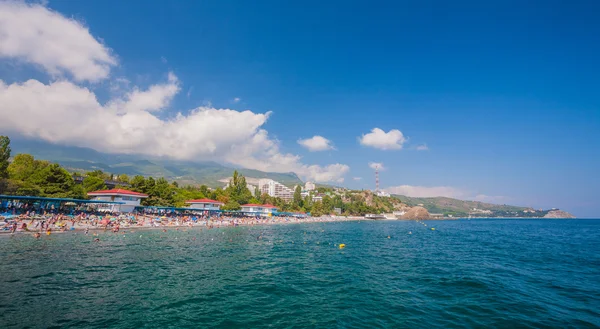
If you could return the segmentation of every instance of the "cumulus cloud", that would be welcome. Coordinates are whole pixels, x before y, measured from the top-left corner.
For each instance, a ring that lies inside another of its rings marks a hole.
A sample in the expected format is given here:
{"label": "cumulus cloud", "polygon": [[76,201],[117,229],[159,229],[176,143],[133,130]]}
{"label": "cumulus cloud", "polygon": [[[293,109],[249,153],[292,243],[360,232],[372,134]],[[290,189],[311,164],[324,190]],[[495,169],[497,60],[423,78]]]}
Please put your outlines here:
{"label": "cumulus cloud", "polygon": [[466,196],[462,190],[447,186],[431,187],[418,186],[404,185],[400,186],[390,187],[385,189],[385,191],[391,194],[405,195],[411,197],[441,197],[460,198]]}
{"label": "cumulus cloud", "polygon": [[111,67],[117,65],[117,59],[111,54],[110,50],[93,37],[85,26],[76,20],[67,18],[39,4],[27,4],[23,2],[5,1],[0,3],[0,57],[9,58],[37,65],[42,68],[53,77],[58,77],[68,73],[77,81],[87,81],[96,82],[108,77]]}
{"label": "cumulus cloud", "polygon": [[303,139],[301,139],[297,141],[300,145],[313,152],[316,151],[323,151],[330,150],[334,149],[333,145],[331,141],[321,136],[316,135],[311,138]]}
{"label": "cumulus cloud", "polygon": [[428,146],[425,144],[420,144],[422,145],[418,145],[416,148],[417,151],[425,151],[429,150]]}
{"label": "cumulus cloud", "polygon": [[369,167],[374,170],[379,169],[381,171],[385,170],[386,169],[383,164],[384,163],[370,162],[368,163]]}
{"label": "cumulus cloud", "polygon": [[34,79],[8,84],[0,79],[0,131],[44,140],[50,142],[91,148],[108,153],[123,153],[167,157],[184,160],[216,160],[259,170],[279,172],[294,172],[306,179],[318,182],[342,182],[350,169],[347,165],[336,163],[323,166],[302,163],[301,156],[280,152],[279,141],[270,137],[263,127],[271,113],[258,113],[214,107],[210,104],[173,115],[163,113],[181,90],[181,83],[175,74],[169,72],[164,82],[154,84],[144,89],[131,85],[128,79],[121,77],[109,81],[108,88],[112,93],[110,99],[102,103],[98,99],[95,92],[76,83],[84,81],[97,81],[108,77],[111,66],[116,65],[116,60],[105,47],[96,40],[81,23],[67,18],[40,5],[11,2],[0,2],[0,57],[11,58],[35,64],[54,76],[63,76],[60,80],[44,83]]}
{"label": "cumulus cloud", "polygon": [[136,89],[120,98],[111,100],[104,105],[99,102],[92,91],[67,81],[58,81],[46,85],[36,80],[29,80],[23,83],[7,84],[0,80],[0,111],[4,120],[0,120],[0,130],[45,140],[50,142],[87,147],[110,153],[133,153],[168,157],[185,160],[210,159],[221,160],[234,164],[265,171],[294,172],[305,178],[319,182],[331,181],[342,182],[344,176],[349,170],[348,165],[334,164],[323,166],[302,164],[300,156],[280,153],[279,142],[269,137],[268,132],[260,127],[267,121],[270,114],[209,107],[199,107],[186,114],[179,113],[171,119],[162,119],[155,113],[168,105],[179,89],[176,77],[170,75],[167,83],[154,85],[145,90]]}
{"label": "cumulus cloud", "polygon": [[168,73],[168,82],[166,83],[153,85],[147,90],[141,90],[136,87],[132,91],[127,93],[124,99],[113,100],[109,106],[110,107],[120,113],[126,113],[140,111],[157,111],[163,109],[169,105],[171,100],[180,90],[178,78],[171,72]]}
{"label": "cumulus cloud", "polygon": [[375,148],[383,150],[397,150],[402,149],[403,145],[406,141],[405,137],[401,131],[396,129],[393,129],[386,133],[385,131],[379,128],[374,128],[370,133],[364,134],[359,138],[360,144],[366,146]]}
{"label": "cumulus cloud", "polygon": [[313,165],[307,165],[300,162],[301,157],[288,153],[284,154],[280,152],[279,141],[269,138],[267,130],[260,129],[253,137],[242,144],[232,146],[230,154],[224,159],[228,162],[250,168],[258,169],[263,171],[294,172],[312,181],[323,182],[330,181],[340,183],[344,181],[344,176],[348,173],[350,169],[347,165],[338,163],[325,166]]}
{"label": "cumulus cloud", "polygon": [[241,98],[237,97],[235,97],[232,101],[234,104],[239,103],[241,100]]}

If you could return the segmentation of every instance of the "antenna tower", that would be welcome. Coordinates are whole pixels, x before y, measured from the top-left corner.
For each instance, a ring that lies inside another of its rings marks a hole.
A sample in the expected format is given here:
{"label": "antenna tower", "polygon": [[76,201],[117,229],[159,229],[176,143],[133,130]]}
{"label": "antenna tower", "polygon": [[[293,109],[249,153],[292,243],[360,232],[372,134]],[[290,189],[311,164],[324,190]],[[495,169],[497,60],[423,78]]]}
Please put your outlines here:
{"label": "antenna tower", "polygon": [[379,166],[376,166],[375,171],[376,188],[376,192],[380,191],[379,190]]}

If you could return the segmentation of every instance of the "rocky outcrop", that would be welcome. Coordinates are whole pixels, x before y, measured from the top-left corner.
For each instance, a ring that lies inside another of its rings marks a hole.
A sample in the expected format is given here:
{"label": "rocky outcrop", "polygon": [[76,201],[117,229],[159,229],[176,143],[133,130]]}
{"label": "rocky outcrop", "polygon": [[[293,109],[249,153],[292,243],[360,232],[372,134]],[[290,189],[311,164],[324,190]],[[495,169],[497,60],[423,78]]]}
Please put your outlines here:
{"label": "rocky outcrop", "polygon": [[552,210],[548,212],[543,218],[576,218],[576,217],[569,213],[561,210]]}
{"label": "rocky outcrop", "polygon": [[402,219],[422,220],[431,218],[429,212],[425,208],[418,206],[409,209],[402,217]]}

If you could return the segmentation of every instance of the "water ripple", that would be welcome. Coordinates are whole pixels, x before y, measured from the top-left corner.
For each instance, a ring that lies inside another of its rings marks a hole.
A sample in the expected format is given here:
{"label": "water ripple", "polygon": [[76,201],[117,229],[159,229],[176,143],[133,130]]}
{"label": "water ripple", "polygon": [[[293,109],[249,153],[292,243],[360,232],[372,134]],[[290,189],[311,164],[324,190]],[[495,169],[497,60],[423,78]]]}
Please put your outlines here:
{"label": "water ripple", "polygon": [[[124,234],[100,233],[100,242],[94,243],[91,236],[70,233],[34,239],[28,236],[0,236],[0,272],[0,327],[5,328],[310,328],[482,328],[591,328],[600,326],[600,220],[541,221],[480,220],[436,222],[434,232],[414,222],[398,221],[286,225],[205,230],[193,229],[166,232],[147,230]],[[346,249],[337,248],[340,243],[346,243]]]}

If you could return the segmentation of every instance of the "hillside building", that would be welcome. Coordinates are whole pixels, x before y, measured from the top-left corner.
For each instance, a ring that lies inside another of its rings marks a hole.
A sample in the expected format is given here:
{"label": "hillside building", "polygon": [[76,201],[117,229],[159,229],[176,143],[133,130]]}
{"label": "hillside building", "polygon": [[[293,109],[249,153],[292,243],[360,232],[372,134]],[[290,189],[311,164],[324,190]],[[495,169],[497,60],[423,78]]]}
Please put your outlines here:
{"label": "hillside building", "polygon": [[286,186],[282,184],[271,179],[260,179],[258,183],[259,189],[261,193],[265,193],[272,197],[278,197],[283,199],[287,201],[294,199],[293,198],[294,191]]}
{"label": "hillside building", "polygon": [[380,190],[379,190],[375,192],[376,195],[382,197],[390,197],[390,194],[384,191]]}

